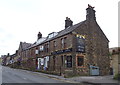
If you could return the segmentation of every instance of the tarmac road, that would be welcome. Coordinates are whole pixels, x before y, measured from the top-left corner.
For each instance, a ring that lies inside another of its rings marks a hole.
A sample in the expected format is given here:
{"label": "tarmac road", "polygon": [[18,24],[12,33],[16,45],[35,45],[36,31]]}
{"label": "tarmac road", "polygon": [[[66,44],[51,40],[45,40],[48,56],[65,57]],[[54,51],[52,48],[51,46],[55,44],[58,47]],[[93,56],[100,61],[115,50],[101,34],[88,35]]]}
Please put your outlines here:
{"label": "tarmac road", "polygon": [[[56,78],[49,77],[45,75],[44,75],[41,73],[29,71],[20,69],[15,69],[3,66],[2,67],[2,74],[1,72],[2,76],[2,85],[57,85],[55,84],[60,85],[76,85],[76,83],[69,82],[65,80],[61,80]],[[81,83],[77,84],[78,85],[85,85],[83,84],[79,84]]]}
{"label": "tarmac road", "polygon": [[[81,82],[75,82],[67,80],[55,78],[53,76],[53,78],[42,73],[35,72],[24,70],[19,69],[15,69],[3,66],[0,66],[1,71],[0,69],[0,75],[2,75],[2,77],[0,77],[0,83],[2,83],[2,85],[109,85],[107,84],[99,84],[84,82],[85,83]],[[120,85],[118,84],[108,84],[111,85]]]}
{"label": "tarmac road", "polygon": [[2,66],[2,83],[65,83],[65,82],[58,80],[46,77],[46,76],[36,74],[36,73],[29,71],[19,69],[15,69],[7,67]]}

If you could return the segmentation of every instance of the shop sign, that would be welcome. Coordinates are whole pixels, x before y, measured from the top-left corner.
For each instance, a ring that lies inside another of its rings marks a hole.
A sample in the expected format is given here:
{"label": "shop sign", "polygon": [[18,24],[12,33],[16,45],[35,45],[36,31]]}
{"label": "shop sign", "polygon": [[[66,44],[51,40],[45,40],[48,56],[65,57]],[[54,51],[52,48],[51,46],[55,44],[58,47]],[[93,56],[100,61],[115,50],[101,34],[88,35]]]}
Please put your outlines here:
{"label": "shop sign", "polygon": [[66,49],[57,51],[52,52],[51,54],[54,55],[64,53],[73,51],[72,50],[72,48],[68,48],[70,49]]}
{"label": "shop sign", "polygon": [[56,55],[57,54],[56,51],[51,53],[52,55]]}
{"label": "shop sign", "polygon": [[64,52],[71,52],[72,50],[72,48],[68,48],[70,49],[65,49]]}
{"label": "shop sign", "polygon": [[58,54],[60,54],[64,52],[63,50],[60,50],[55,52]]}
{"label": "shop sign", "polygon": [[76,52],[79,52],[84,53],[85,51],[85,36],[80,35],[76,35]]}

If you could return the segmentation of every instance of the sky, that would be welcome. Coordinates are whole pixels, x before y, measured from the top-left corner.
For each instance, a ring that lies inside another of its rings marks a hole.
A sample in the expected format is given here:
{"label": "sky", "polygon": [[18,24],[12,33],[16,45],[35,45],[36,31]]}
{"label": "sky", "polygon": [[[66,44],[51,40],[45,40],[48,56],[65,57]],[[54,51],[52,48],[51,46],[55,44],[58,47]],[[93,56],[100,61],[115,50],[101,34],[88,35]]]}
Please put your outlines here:
{"label": "sky", "polygon": [[109,47],[117,47],[118,45],[118,1],[120,0],[0,0],[0,55],[6,55],[7,53],[14,54],[17,49],[18,49],[20,42],[34,43],[37,39],[37,35],[39,31],[42,33],[43,37],[46,37],[49,33],[53,32],[57,32],[64,29],[65,23],[65,19],[66,17],[70,17],[73,22],[73,24],[76,24],[86,19],[86,9],[88,5],[89,4],[95,7],[94,9],[96,10],[96,19],[99,25],[109,40]]}

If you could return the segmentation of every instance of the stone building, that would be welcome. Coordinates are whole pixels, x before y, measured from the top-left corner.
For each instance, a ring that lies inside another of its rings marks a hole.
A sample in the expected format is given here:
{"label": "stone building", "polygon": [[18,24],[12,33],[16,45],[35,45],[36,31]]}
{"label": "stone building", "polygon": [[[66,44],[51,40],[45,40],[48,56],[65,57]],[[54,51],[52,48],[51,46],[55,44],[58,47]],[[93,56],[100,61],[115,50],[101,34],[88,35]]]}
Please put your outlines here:
{"label": "stone building", "polygon": [[114,47],[116,48],[111,48],[109,49],[110,53],[110,66],[113,72],[113,75],[120,74],[120,47]]}
{"label": "stone building", "polygon": [[29,57],[30,52],[29,54],[30,51],[28,49],[32,44],[24,42],[20,42],[19,47],[17,53],[17,58],[18,56],[17,61],[18,63],[19,61],[19,63],[23,68],[25,67],[28,68],[26,67],[30,65],[27,65],[27,61]]}
{"label": "stone building", "polygon": [[[96,75],[108,75],[109,73],[110,66],[109,51],[109,45],[108,47],[109,41],[101,29],[96,20],[94,7],[88,5],[88,8],[86,10],[86,20],[83,21],[77,24],[73,25],[73,21],[69,19],[71,18],[66,17],[65,24],[65,29],[62,30],[62,31],[50,33],[45,40],[41,42],[37,45],[34,47],[36,47],[37,55],[35,56],[38,60],[37,62],[38,66],[36,67],[41,70],[45,70],[50,71],[57,72],[63,75],[73,75],[71,74],[80,75],[92,75],[90,72],[90,66],[97,67],[98,69],[98,74]],[[95,67],[94,69],[96,69]]]}
{"label": "stone building", "polygon": [[108,75],[109,73],[110,66],[109,53],[109,45],[108,47],[109,41],[101,29],[96,20],[95,11],[93,6],[88,5],[88,8],[86,10],[86,20],[85,20],[74,25],[73,26],[73,22],[70,18],[66,17],[65,24],[65,28],[62,30],[58,32],[53,32],[47,35],[49,36],[45,37],[42,37],[42,35],[39,31],[37,40],[34,44],[22,43],[21,41],[18,51],[18,55],[19,55],[22,62],[26,60],[26,64],[22,64],[23,67],[34,67],[34,69],[47,71],[49,72],[53,72],[62,75],[66,76],[73,75]]}
{"label": "stone building", "polygon": [[4,65],[5,67],[7,60],[7,55],[2,55],[1,57],[2,61],[2,65]]}

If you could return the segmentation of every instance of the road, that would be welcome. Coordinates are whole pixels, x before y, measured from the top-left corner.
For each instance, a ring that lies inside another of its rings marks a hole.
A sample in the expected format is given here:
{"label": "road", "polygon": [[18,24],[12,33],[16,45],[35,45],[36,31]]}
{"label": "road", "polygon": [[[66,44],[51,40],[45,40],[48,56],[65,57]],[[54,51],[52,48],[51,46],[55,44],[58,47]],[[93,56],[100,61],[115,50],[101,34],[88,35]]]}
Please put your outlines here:
{"label": "road", "polygon": [[[27,85],[25,84],[32,85],[49,85],[47,84],[51,85],[51,84],[53,85],[57,83],[57,85],[109,85],[107,84],[101,84],[85,83],[80,82],[78,83],[74,83],[68,80],[68,81],[55,78],[50,77],[45,75],[46,74],[36,72],[28,71],[27,70],[15,69],[7,67],[1,66],[0,64],[0,75],[3,77],[0,77],[0,85],[2,82],[2,85],[25,85],[23,84]],[[109,84],[112,85],[119,85],[117,84]]]}
{"label": "road", "polygon": [[0,64],[0,85],[2,82],[2,66]]}
{"label": "road", "polygon": [[35,72],[19,69],[15,69],[3,66],[1,66],[2,70],[1,74],[0,75],[2,75],[1,81],[2,85],[27,85],[25,84],[30,85],[49,85],[47,84],[52,85],[57,85],[55,84],[60,85],[85,85],[81,83],[79,84],[74,83],[70,81],[62,80],[55,78],[50,77],[45,75],[42,73]]}
{"label": "road", "polygon": [[7,67],[2,67],[2,83],[64,83],[66,82],[55,79],[47,77],[48,76],[41,75],[37,73],[29,71],[19,69],[15,69]]}

